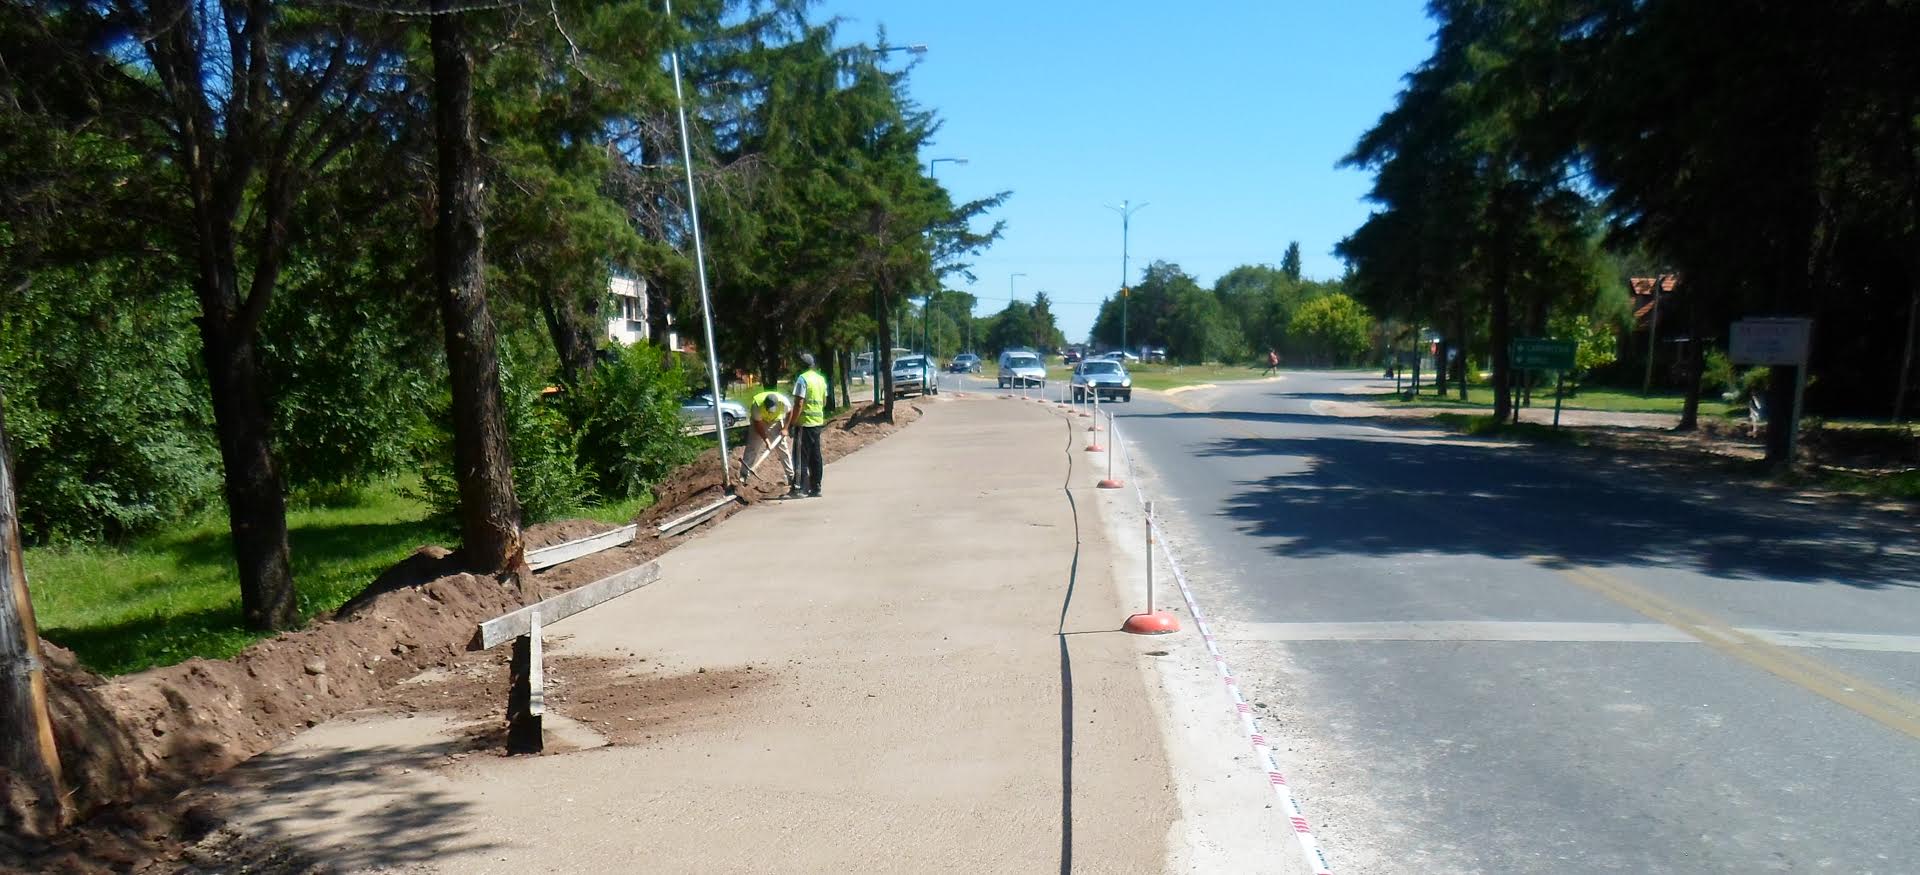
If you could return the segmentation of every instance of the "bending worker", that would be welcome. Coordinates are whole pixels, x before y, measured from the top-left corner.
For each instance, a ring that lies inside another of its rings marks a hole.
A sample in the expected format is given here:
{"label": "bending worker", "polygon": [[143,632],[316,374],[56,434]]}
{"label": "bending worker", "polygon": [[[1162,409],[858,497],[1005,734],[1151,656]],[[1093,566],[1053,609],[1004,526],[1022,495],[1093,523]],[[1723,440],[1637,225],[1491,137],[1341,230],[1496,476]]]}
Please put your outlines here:
{"label": "bending worker", "polygon": [[799,440],[794,450],[796,474],[789,497],[809,496],[820,497],[824,465],[821,437],[825,422],[825,407],[828,385],[825,379],[815,368],[815,357],[809,353],[801,353],[800,358],[804,369],[796,378],[793,385],[794,406],[789,415],[789,433],[798,435]]}
{"label": "bending worker", "polygon": [[788,419],[794,403],[786,394],[771,390],[756,393],[751,400],[750,419],[751,427],[742,463],[750,477],[756,466],[764,461],[761,455],[770,454],[777,457],[785,481],[791,489],[798,488],[792,456],[793,442],[790,438],[782,442],[782,438],[789,436]]}

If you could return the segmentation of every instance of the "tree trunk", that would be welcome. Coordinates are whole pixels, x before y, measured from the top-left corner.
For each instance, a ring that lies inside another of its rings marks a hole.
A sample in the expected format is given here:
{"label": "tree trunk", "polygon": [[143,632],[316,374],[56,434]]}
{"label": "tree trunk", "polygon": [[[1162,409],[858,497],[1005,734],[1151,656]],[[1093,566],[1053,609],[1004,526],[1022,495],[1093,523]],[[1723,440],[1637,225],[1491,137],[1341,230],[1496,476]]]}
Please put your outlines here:
{"label": "tree trunk", "polygon": [[1450,373],[1456,374],[1458,382],[1458,399],[1463,402],[1468,401],[1468,357],[1469,339],[1466,317],[1463,312],[1455,316],[1455,333],[1458,340],[1458,355]]}
{"label": "tree trunk", "polygon": [[876,356],[875,373],[875,380],[880,389],[884,415],[890,423],[893,419],[894,405],[895,399],[892,378],[892,362],[891,351],[894,341],[889,319],[882,319],[880,326],[880,348]]}
{"label": "tree trunk", "polygon": [[250,329],[235,326],[208,306],[200,323],[217,435],[223,463],[224,494],[241,588],[243,615],[249,629],[266,631],[292,628],[298,621],[294,584],[290,568],[284,484],[271,448],[270,423],[257,348]]}
{"label": "tree trunk", "polygon": [[850,409],[855,406],[851,399],[851,391],[850,374],[852,369],[854,354],[851,350],[841,352],[842,360],[842,365],[840,372],[841,395]]}
{"label": "tree trunk", "polygon": [[63,827],[70,813],[48,708],[46,683],[38,632],[25,575],[11,456],[5,433],[4,415],[0,412],[0,822],[30,836],[46,836]]}
{"label": "tree trunk", "polygon": [[481,191],[472,100],[472,58],[461,15],[453,13],[453,0],[433,0],[430,27],[438,166],[438,219],[435,230],[435,273],[442,310],[452,403],[456,479],[459,487],[463,561],[469,568],[486,573],[513,573],[524,580],[524,552],[501,394],[496,338],[485,295]]}
{"label": "tree trunk", "polygon": [[1698,295],[1693,290],[1685,291],[1688,299],[1689,338],[1685,371],[1686,391],[1682,414],[1676,430],[1686,432],[1697,430],[1699,409],[1703,390],[1705,343],[1703,337],[1704,329]]}
{"label": "tree trunk", "polygon": [[1513,416],[1511,363],[1509,347],[1511,330],[1510,274],[1511,248],[1513,244],[1508,196],[1503,188],[1494,195],[1495,233],[1491,264],[1492,271],[1488,291],[1491,303],[1489,333],[1491,348],[1495,422],[1505,423]]}
{"label": "tree trunk", "polygon": [[596,342],[598,337],[589,320],[595,314],[589,313],[584,318],[572,297],[549,288],[544,288],[538,292],[543,316],[561,368],[563,381],[570,386],[577,386],[583,380],[591,376],[595,363]]}

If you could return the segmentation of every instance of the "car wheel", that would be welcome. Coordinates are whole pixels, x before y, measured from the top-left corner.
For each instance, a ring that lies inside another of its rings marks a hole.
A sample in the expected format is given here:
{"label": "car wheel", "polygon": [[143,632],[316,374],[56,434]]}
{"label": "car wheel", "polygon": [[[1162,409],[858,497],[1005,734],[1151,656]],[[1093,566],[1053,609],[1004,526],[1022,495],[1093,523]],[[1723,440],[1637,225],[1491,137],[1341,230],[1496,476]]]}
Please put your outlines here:
{"label": "car wheel", "polygon": [[723,426],[728,429],[735,427],[739,418],[731,414],[723,414],[722,417]]}

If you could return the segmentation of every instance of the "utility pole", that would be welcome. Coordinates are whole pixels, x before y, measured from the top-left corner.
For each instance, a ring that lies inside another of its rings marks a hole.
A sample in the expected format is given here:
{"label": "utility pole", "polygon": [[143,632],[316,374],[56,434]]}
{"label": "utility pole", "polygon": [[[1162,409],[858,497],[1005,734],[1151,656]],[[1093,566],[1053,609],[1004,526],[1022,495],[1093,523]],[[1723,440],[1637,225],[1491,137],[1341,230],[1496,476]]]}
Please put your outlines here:
{"label": "utility pole", "polygon": [[24,568],[11,456],[4,431],[4,415],[0,412],[0,728],[0,768],[10,773],[30,791],[26,810],[10,812],[31,835],[48,835],[63,826],[67,812],[61,769],[49,714],[45,674]]}
{"label": "utility pole", "polygon": [[[924,352],[932,362],[933,351],[931,346],[930,327],[930,313],[934,292],[929,292],[927,296],[923,311],[923,324]],[[937,183],[937,166],[941,163],[950,163],[961,166],[968,164],[970,160],[966,157],[946,157],[930,159],[928,167],[929,171],[929,178]],[[924,45],[920,51],[924,52]]]}
{"label": "utility pole", "polygon": [[1666,280],[1666,275],[1655,274],[1652,291],[1653,301],[1650,314],[1650,326],[1647,359],[1643,381],[1642,396],[1650,392],[1655,360],[1657,356],[1657,333],[1659,323],[1661,292]]}
{"label": "utility pole", "polygon": [[[722,471],[722,489],[732,495],[733,487],[727,431],[723,419],[723,401],[714,332],[714,323],[704,256],[704,250],[695,184],[678,49],[676,46],[670,53],[671,68],[674,84],[678,124],[689,209],[689,219],[703,320],[716,434]],[[673,19],[671,0],[665,0],[664,8],[668,18]]]}
{"label": "utility pole", "polygon": [[1130,215],[1151,205],[1147,203],[1132,206],[1129,201],[1123,200],[1119,206],[1107,205],[1107,208],[1121,214],[1123,222],[1123,268],[1121,292],[1123,305],[1122,312],[1122,322],[1121,349],[1124,353],[1128,348],[1127,326],[1128,318],[1128,306],[1130,275],[1129,262],[1129,235]]}

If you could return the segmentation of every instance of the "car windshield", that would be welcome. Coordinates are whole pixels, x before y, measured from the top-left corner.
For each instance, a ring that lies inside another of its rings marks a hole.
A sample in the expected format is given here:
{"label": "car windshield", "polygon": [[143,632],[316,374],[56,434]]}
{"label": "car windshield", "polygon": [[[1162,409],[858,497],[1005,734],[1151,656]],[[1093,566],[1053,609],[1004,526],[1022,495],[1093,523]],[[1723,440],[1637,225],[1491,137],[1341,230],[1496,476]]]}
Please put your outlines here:
{"label": "car windshield", "polygon": [[1109,361],[1089,361],[1082,366],[1082,372],[1086,374],[1113,374],[1121,372],[1118,363]]}
{"label": "car windshield", "polygon": [[918,357],[900,359],[895,362],[894,369],[907,369],[915,367],[920,367],[924,365],[924,360]]}
{"label": "car windshield", "polygon": [[1012,368],[1026,368],[1041,367],[1040,363],[1037,358],[1030,356],[1016,356],[1008,358],[1008,366]]}

